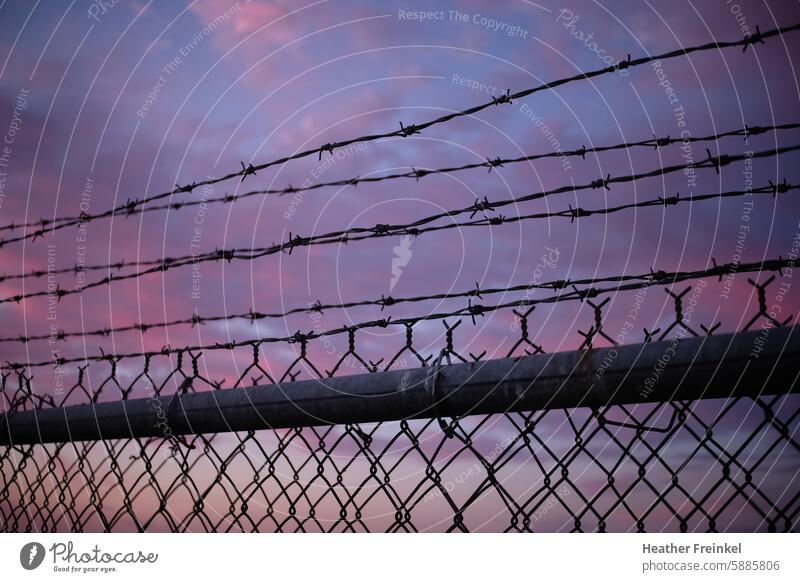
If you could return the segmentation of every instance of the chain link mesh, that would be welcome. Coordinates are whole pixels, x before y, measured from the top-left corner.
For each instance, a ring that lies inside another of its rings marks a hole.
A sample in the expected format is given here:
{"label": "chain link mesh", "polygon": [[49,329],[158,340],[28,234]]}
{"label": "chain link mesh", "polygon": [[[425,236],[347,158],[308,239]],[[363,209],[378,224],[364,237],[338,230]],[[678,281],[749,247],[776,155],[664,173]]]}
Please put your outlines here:
{"label": "chain link mesh", "polygon": [[[0,447],[0,521],[4,531],[794,531],[800,509],[800,443],[797,438],[800,395],[780,394],[712,400],[695,400],[554,410],[470,416],[440,422],[435,419],[244,432]],[[364,370],[375,373],[390,369],[431,365],[431,356],[424,356],[414,343],[414,323],[406,323],[404,344],[390,357],[374,362],[358,353],[356,329],[347,334],[347,347],[329,370],[313,361],[307,337],[298,337],[295,357],[280,374],[266,362],[258,345],[230,349],[250,359],[229,383],[213,379],[202,352],[183,351],[170,355],[146,355],[138,374],[112,357],[80,368],[75,381],[58,398],[38,392],[29,369],[15,368],[2,375],[2,391],[8,411],[173,393],[292,381],[303,374],[321,378]],[[684,305],[689,288],[667,289],[675,317],[660,329],[644,330],[644,341],[712,334],[721,324],[695,326],[686,316]],[[583,304],[591,314],[588,330],[579,330],[583,349],[618,343],[604,328],[606,301],[594,302],[586,296]],[[514,310],[518,337],[503,355],[511,357],[545,352],[529,329],[534,307]],[[769,314],[765,292],[775,277],[758,284],[751,280],[759,306],[743,330],[786,325]],[[461,354],[453,345],[461,321],[444,324],[442,356],[446,363],[482,360],[486,354]]]}
{"label": "chain link mesh", "polygon": [[[178,444],[165,439],[137,439],[8,447],[0,455],[2,474],[0,509],[5,531],[665,531],[793,531],[800,508],[796,475],[799,468],[796,395],[764,398],[687,402],[493,415],[460,419],[446,435],[434,420],[193,436]],[[733,421],[739,429],[724,428]]]}

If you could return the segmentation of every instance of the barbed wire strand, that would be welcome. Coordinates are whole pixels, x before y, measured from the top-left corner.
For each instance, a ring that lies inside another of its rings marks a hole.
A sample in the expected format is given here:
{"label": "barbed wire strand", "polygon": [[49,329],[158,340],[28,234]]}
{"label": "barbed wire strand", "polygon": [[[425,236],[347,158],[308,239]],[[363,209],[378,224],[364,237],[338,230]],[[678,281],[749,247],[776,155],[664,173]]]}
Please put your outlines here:
{"label": "barbed wire strand", "polygon": [[332,154],[335,149],[357,143],[361,143],[396,137],[408,137],[430,127],[448,122],[454,119],[472,115],[495,105],[510,103],[514,100],[580,80],[587,80],[602,75],[643,65],[651,62],[685,56],[696,52],[742,46],[746,49],[748,45],[764,44],[764,40],[776,36],[800,30],[800,22],[789,26],[777,28],[755,34],[748,34],[738,41],[714,41],[697,46],[680,48],[658,55],[645,56],[632,60],[628,58],[614,65],[588,72],[584,72],[540,85],[511,94],[510,90],[500,96],[493,97],[491,101],[457,112],[453,112],[429,121],[414,125],[402,126],[400,130],[378,134],[373,134],[325,144],[319,147],[301,151],[294,154],[256,165],[241,163],[242,169],[217,178],[206,179],[183,186],[176,185],[174,189],[144,199],[129,199],[121,208],[135,208],[147,202],[167,198],[180,193],[191,192],[198,187],[212,185],[239,177],[241,182],[250,175],[254,175],[260,170],[317,154],[321,157],[324,152]]}
{"label": "barbed wire strand", "polygon": [[800,123],[788,123],[779,125],[747,126],[743,128],[705,136],[667,137],[656,137],[642,140],[588,148],[584,146],[568,151],[554,151],[511,158],[490,157],[484,162],[432,169],[413,168],[409,171],[370,177],[356,177],[312,184],[299,187],[290,186],[280,189],[253,190],[239,194],[231,194],[145,206],[157,198],[152,198],[139,205],[131,204],[130,200],[123,205],[95,214],[81,213],[81,215],[51,219],[41,219],[35,222],[1,225],[0,231],[30,228],[35,229],[20,236],[0,238],[0,248],[21,241],[40,238],[61,229],[119,215],[126,217],[153,212],[216,204],[229,204],[254,197],[300,193],[330,187],[356,186],[363,183],[375,183],[400,179],[419,179],[427,176],[453,173],[478,168],[487,168],[491,171],[496,168],[523,162],[558,157],[578,157],[585,159],[586,154],[594,154],[624,149],[665,147],[678,143],[696,143],[710,141],[718,141],[727,137],[749,137],[773,131],[790,130],[800,128]]}
{"label": "barbed wire strand", "polygon": [[[545,191],[493,202],[476,200],[473,205],[428,216],[409,223],[397,225],[380,224],[370,227],[357,227],[306,237],[289,235],[289,241],[265,247],[246,249],[217,249],[212,252],[130,262],[120,261],[115,263],[55,269],[42,269],[24,273],[0,276],[0,283],[13,279],[36,278],[52,275],[100,270],[110,272],[106,277],[68,290],[57,286],[55,290],[44,289],[0,298],[0,303],[19,302],[36,297],[53,296],[59,299],[114,282],[133,279],[193,264],[215,261],[252,260],[285,251],[291,252],[295,247],[354,242],[378,237],[407,235],[418,236],[425,233],[466,226],[493,226],[521,220],[544,218],[552,216],[568,216],[573,220],[587,215],[585,210],[572,208],[554,213],[540,213],[515,217],[493,216],[469,222],[457,222],[435,227],[422,227],[443,218],[449,218],[469,212],[472,216],[509,205],[541,199],[552,195],[588,189],[608,189],[610,184],[630,182],[690,169],[714,169],[718,172],[722,166],[745,159],[766,157],[800,150],[800,144],[786,147],[738,155],[722,155],[715,157],[710,154],[707,160],[658,168],[647,172],[617,177],[608,176],[582,185],[568,185]],[[762,192],[778,193],[791,187],[785,182],[763,187]],[[150,267],[136,272],[120,275],[110,271],[135,267]],[[643,207],[656,205],[656,201],[648,201]]]}
{"label": "barbed wire strand", "polygon": [[[781,272],[785,268],[793,266],[794,261],[780,257],[776,259],[741,264],[733,262],[695,271],[676,272],[652,271],[647,274],[626,277],[606,278],[607,281],[620,281],[619,285],[600,288],[577,289],[573,288],[569,290],[559,282],[551,282],[552,288],[562,289],[559,294],[539,299],[528,298],[492,305],[485,305],[469,302],[469,306],[447,312],[432,313],[426,315],[393,319],[391,317],[357,323],[328,330],[314,330],[305,334],[298,331],[290,336],[268,337],[205,345],[177,348],[166,346],[160,350],[115,354],[106,354],[69,358],[59,357],[55,359],[30,363],[18,363],[6,362],[1,369],[21,369],[48,366],[62,366],[72,363],[87,363],[93,361],[107,361],[118,362],[122,360],[190,352],[229,350],[244,346],[257,346],[270,343],[300,343],[323,337],[330,337],[369,328],[386,328],[390,326],[406,326],[425,321],[468,317],[473,318],[502,309],[577,300],[582,301],[606,294],[638,289],[653,285],[665,286],[690,280],[712,277],[721,277],[732,273],[763,272]],[[470,292],[464,296],[477,294]]]}
{"label": "barbed wire strand", "polygon": [[[0,337],[0,343],[26,343],[43,340],[62,341],[69,338],[91,336],[102,337],[132,331],[146,332],[152,329],[189,325],[193,326],[222,321],[243,320],[253,322],[265,319],[278,319],[301,313],[321,313],[326,311],[368,306],[379,306],[383,309],[397,304],[478,296],[535,289],[556,289],[565,286],[647,279],[650,274],[635,276],[625,275],[591,279],[559,280],[536,284],[518,285],[509,287],[481,289],[477,283],[475,288],[465,291],[399,298],[381,296],[381,298],[337,303],[323,304],[318,301],[306,307],[297,307],[282,312],[266,313],[253,310],[243,313],[209,316],[194,315],[189,318],[182,318],[161,322],[144,322],[123,326],[102,328],[88,331],[73,331],[53,330],[48,334]],[[741,190],[686,196],[661,197],[598,209],[571,208],[564,210],[532,214],[505,218],[504,223],[547,218],[568,218],[572,221],[578,218],[596,215],[606,215],[634,208],[663,207],[709,200],[761,194],[775,196],[800,189],[800,185],[781,183]],[[490,218],[476,221],[430,227],[426,232],[453,228],[473,226],[486,226]]]}

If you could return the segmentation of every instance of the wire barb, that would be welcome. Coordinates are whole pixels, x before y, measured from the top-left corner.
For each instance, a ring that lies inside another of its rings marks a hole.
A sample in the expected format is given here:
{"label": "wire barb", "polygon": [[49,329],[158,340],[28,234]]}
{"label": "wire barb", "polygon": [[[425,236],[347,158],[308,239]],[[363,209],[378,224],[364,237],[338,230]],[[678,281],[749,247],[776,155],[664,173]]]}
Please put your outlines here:
{"label": "wire barb", "polygon": [[404,126],[401,120],[400,123],[400,132],[403,137],[408,137],[414,134],[422,133],[415,125]]}
{"label": "wire barb", "polygon": [[570,222],[573,223],[577,218],[591,216],[592,212],[579,207],[573,208],[570,203],[568,212],[570,217]]}
{"label": "wire barb", "polygon": [[508,103],[510,104],[513,103],[511,96],[510,89],[507,89],[505,93],[499,96],[492,98],[491,105],[498,105]]}
{"label": "wire barb", "polygon": [[755,26],[756,32],[753,34],[747,33],[744,38],[742,53],[746,52],[748,46],[757,44],[755,43],[765,44],[763,35],[760,30],[758,25]]}
{"label": "wire barb", "polygon": [[611,179],[610,173],[605,179],[601,178],[591,182],[591,189],[598,189],[603,188],[607,190],[610,189],[608,185]]}
{"label": "wire barb", "polygon": [[504,167],[503,162],[499,156],[494,159],[494,160],[487,158],[488,172],[491,173],[492,169],[496,167]]}
{"label": "wire barb", "polygon": [[[242,161],[240,163],[242,167],[240,183],[244,182],[245,178],[250,175],[256,175],[256,168],[251,164],[246,164]],[[196,187],[193,183],[192,188]]]}
{"label": "wire barb", "polygon": [[713,156],[708,148],[705,149],[708,155],[708,159],[704,163],[709,163],[714,168],[716,173],[719,175],[720,168],[731,163],[733,157],[726,155],[721,155],[717,157]]}
{"label": "wire barb", "polygon": [[664,206],[677,205],[680,201],[680,193],[676,193],[675,196],[661,198],[659,195],[658,200],[662,202]]}
{"label": "wire barb", "polygon": [[321,161],[321,159],[323,152],[328,152],[332,155],[333,155],[335,146],[335,144],[329,142],[323,145],[319,148],[319,152],[318,161]]}

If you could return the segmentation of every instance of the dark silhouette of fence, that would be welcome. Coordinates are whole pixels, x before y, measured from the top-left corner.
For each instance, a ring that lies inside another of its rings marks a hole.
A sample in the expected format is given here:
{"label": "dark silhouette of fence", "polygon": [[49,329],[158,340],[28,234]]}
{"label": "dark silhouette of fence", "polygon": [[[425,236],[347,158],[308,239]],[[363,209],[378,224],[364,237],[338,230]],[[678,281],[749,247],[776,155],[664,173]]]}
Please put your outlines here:
{"label": "dark silhouette of fence", "polygon": [[[579,531],[794,531],[800,510],[797,376],[800,371],[800,344],[790,319],[778,320],[767,304],[766,291],[777,277],[794,268],[796,256],[749,263],[711,264],[697,271],[641,273],[483,288],[412,297],[383,297],[293,308],[279,313],[243,312],[79,331],[57,330],[56,340],[239,319],[252,321],[371,305],[384,308],[436,299],[466,299],[463,308],[404,318],[385,317],[328,330],[199,346],[166,347],[157,351],[5,363],[2,376],[3,415],[0,419],[0,520],[4,531],[420,531],[424,530]],[[800,148],[792,145],[743,155],[718,153],[723,139],[796,129],[800,124],[752,126],[689,140],[714,144],[705,160],[624,176],[600,176],[589,182],[492,201],[488,199],[402,224],[380,224],[288,239],[265,248],[217,249],[203,254],[93,265],[81,269],[107,275],[75,289],[40,290],[0,297],[3,304],[54,294],[57,298],[205,261],[253,260],[305,246],[335,244],[388,236],[415,236],[443,229],[493,227],[524,220],[563,218],[571,222],[594,215],[749,195],[790,196],[799,187],[784,180],[736,191],[655,197],[617,206],[578,207],[510,217],[495,213],[501,208],[578,190],[605,190],[616,184],[692,169],[715,170],[746,157],[780,156]],[[2,225],[1,248],[77,224],[117,216],[178,209],[198,203],[182,196],[203,185],[245,179],[265,168],[361,142],[414,135],[427,128],[538,92],[618,70],[701,51],[749,46],[800,29],[799,25],[636,59],[495,98],[485,104],[389,132],[344,140],[258,164],[241,162],[241,170],[126,203],[100,213]],[[684,302],[693,285],[748,272],[758,308],[743,325],[697,324],[686,317]],[[604,329],[610,295],[663,286],[674,305],[674,320],[644,328],[634,344]],[[530,328],[537,305],[579,303],[588,317],[578,350],[547,355]],[[502,352],[462,353],[456,346],[463,321],[514,310],[516,339]],[[315,184],[306,190],[496,167],[555,155],[544,153],[464,165]],[[360,346],[361,330],[390,327],[403,329],[405,342],[373,362]],[[249,364],[225,381],[211,379],[203,362],[214,353],[248,354]],[[36,368],[76,365],[74,382],[59,395],[33,379]],[[669,147],[683,139],[657,137],[557,154],[575,156],[620,149]],[[433,350],[415,345],[414,330],[431,319],[443,321],[445,343]],[[347,342],[329,371],[314,358],[310,348],[329,337]],[[292,344],[297,358],[283,368],[264,353],[271,344]],[[243,198],[301,191],[290,187],[217,197],[204,203],[231,203]],[[489,297],[533,289],[549,291],[549,296],[487,302]],[[3,335],[0,344],[52,340],[53,335]],[[2,275],[0,281],[43,278],[45,270]]]}
{"label": "dark silhouette of fence", "polygon": [[[800,366],[798,333],[770,317],[763,301],[742,334],[707,335],[688,324],[681,312],[681,294],[675,294],[676,318],[663,332],[646,332],[643,344],[596,349],[591,342],[604,336],[601,305],[584,300],[601,324],[584,333],[584,350],[548,356],[528,337],[528,319],[535,305],[521,313],[520,337],[503,361],[459,354],[452,343],[456,325],[446,324],[446,344],[435,359],[415,353],[412,337],[385,365],[371,364],[357,352],[354,328],[349,331],[350,351],[318,380],[293,381],[300,368],[316,370],[305,349],[315,338],[299,337],[300,353],[279,378],[272,378],[257,346],[224,346],[226,350],[252,349],[253,360],[229,389],[201,375],[203,352],[186,349],[173,354],[147,354],[140,375],[124,386],[116,376],[116,356],[91,363],[106,370],[106,379],[94,392],[83,385],[84,372],[58,404],[36,393],[22,368],[4,376],[2,389],[12,409],[0,423],[0,513],[6,530],[284,531],[549,530],[791,531],[798,514],[798,398],[795,394]],[[335,376],[348,357],[360,362],[369,375]],[[408,352],[419,358],[420,367],[392,371],[400,356]],[[170,372],[157,380],[158,359],[168,360]],[[270,385],[244,388],[253,377]]]}

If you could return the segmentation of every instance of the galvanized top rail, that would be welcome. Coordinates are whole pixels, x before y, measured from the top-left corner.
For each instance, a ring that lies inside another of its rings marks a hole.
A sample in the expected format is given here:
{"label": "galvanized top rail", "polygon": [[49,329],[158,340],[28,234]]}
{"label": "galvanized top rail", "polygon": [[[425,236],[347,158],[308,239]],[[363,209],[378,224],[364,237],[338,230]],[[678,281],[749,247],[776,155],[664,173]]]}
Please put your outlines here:
{"label": "galvanized top rail", "polygon": [[793,326],[757,331],[589,350],[582,350],[441,366],[441,359],[431,367],[222,390],[9,413],[0,418],[0,445],[97,440],[177,435],[359,423],[418,418],[438,418],[444,430],[448,425],[442,418],[513,411],[602,406],[620,404],[797,392],[800,369],[800,332]]}

